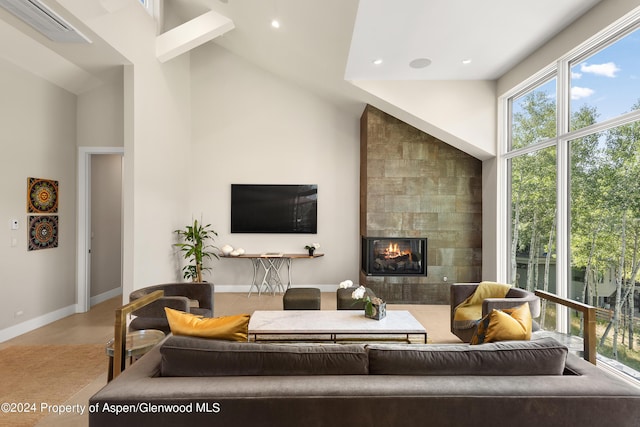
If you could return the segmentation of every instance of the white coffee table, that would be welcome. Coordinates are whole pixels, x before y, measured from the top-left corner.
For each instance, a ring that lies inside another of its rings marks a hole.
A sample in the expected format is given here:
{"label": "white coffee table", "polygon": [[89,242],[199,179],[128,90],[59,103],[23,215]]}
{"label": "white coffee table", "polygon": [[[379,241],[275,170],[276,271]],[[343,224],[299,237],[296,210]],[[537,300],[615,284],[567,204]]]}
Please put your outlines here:
{"label": "white coffee table", "polygon": [[249,337],[256,341],[272,341],[277,340],[300,341],[343,341],[400,340],[414,343],[416,335],[419,342],[427,343],[427,331],[413,316],[410,312],[402,310],[387,310],[386,317],[380,320],[375,320],[365,317],[363,310],[285,310],[283,311],[255,311],[251,317],[248,328]]}

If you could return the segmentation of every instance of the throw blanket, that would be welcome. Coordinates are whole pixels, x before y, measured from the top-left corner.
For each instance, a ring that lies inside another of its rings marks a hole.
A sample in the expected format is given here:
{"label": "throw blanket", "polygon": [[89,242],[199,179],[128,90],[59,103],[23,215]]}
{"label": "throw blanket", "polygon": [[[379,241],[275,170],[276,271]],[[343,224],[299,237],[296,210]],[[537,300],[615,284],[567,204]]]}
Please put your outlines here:
{"label": "throw blanket", "polygon": [[512,285],[492,282],[481,282],[471,296],[457,306],[454,312],[454,326],[458,329],[468,329],[474,327],[482,317],[482,304],[484,299],[491,298],[504,298]]}

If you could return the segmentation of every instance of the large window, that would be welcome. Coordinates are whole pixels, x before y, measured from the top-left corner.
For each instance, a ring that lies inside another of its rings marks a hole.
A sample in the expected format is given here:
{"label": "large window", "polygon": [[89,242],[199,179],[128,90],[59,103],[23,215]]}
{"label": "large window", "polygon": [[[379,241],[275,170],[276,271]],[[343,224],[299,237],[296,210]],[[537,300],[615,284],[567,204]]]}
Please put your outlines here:
{"label": "large window", "polygon": [[[508,178],[508,206],[511,221],[508,227],[508,258],[505,262],[505,272],[511,283],[526,290],[543,289],[598,307],[598,355],[603,362],[614,359],[627,366],[634,377],[640,379],[640,170],[640,32],[637,21],[635,26],[620,27],[616,34],[589,41],[588,47],[570,57],[561,58],[536,80],[526,82],[504,99],[508,132],[502,153]],[[549,317],[566,324],[560,328],[565,332],[581,330],[580,321],[572,316],[557,316],[549,311]]]}
{"label": "large window", "polygon": [[556,101],[556,77],[512,99],[511,104],[511,113],[510,117],[511,129],[509,142],[511,149],[519,149],[543,141],[556,137],[556,118],[557,114]]}
{"label": "large window", "polygon": [[[593,123],[597,123],[614,118],[628,112],[639,109],[638,103],[640,80],[640,28],[605,47],[573,60],[570,65],[570,99],[571,129],[576,130]],[[589,114],[590,123],[580,119],[586,114]]]}
{"label": "large window", "polygon": [[513,158],[508,162],[511,175],[511,243],[510,274],[512,284],[531,291],[539,289],[555,292],[555,270],[556,256],[555,252],[556,216],[556,147],[550,147]]}

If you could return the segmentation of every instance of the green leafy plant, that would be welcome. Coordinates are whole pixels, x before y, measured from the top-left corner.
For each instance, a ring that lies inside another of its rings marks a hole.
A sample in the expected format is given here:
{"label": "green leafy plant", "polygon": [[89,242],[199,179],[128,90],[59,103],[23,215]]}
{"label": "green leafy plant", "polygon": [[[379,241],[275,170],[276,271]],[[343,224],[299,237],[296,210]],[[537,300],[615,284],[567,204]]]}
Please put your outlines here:
{"label": "green leafy plant", "polygon": [[204,225],[199,224],[197,220],[194,220],[192,225],[188,225],[185,229],[174,230],[184,242],[175,244],[183,253],[184,258],[190,263],[183,268],[183,278],[190,279],[194,282],[203,282],[202,275],[204,271],[211,270],[211,268],[202,266],[205,258],[211,259],[213,257],[219,259],[217,254],[210,250],[218,248],[208,243],[213,240],[219,234],[210,228],[211,224]]}

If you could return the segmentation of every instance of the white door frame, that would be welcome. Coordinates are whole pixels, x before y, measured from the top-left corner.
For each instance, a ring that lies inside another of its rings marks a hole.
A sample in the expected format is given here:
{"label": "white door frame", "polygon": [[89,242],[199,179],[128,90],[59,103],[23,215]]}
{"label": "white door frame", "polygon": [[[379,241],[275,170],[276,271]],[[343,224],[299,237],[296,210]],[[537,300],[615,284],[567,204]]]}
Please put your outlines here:
{"label": "white door frame", "polygon": [[124,155],[124,147],[78,147],[77,178],[77,219],[76,223],[77,227],[76,231],[77,235],[77,270],[76,281],[77,285],[76,300],[76,312],[87,312],[90,308],[90,253],[89,255],[91,234],[90,228],[91,224],[91,156],[95,154],[115,154]]}

